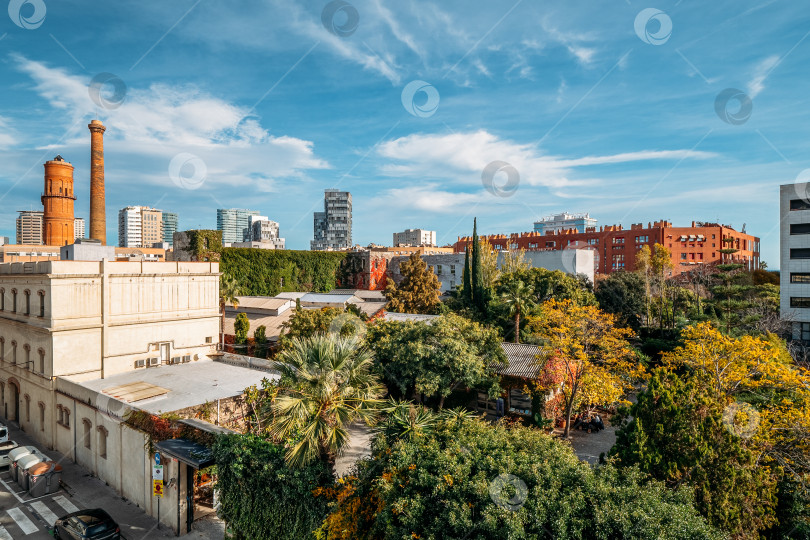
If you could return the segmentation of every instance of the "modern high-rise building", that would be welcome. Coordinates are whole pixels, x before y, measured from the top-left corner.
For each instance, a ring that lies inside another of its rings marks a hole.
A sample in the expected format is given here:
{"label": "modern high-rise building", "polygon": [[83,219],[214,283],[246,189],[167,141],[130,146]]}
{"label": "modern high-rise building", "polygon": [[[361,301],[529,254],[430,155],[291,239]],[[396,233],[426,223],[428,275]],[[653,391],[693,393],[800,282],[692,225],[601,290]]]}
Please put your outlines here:
{"label": "modern high-rise building", "polygon": [[792,321],[792,338],[810,346],[810,195],[808,191],[810,183],[785,184],[780,187],[780,315],[783,320]]}
{"label": "modern high-rise building", "polygon": [[251,242],[257,242],[261,244],[272,244],[274,249],[285,249],[285,239],[279,237],[280,232],[280,228],[278,223],[269,219],[265,216],[250,216]]}
{"label": "modern high-rise building", "polygon": [[436,232],[422,229],[406,229],[405,231],[393,234],[393,247],[405,246],[424,247],[436,247]]}
{"label": "modern high-rise building", "polygon": [[19,215],[16,221],[16,243],[19,245],[43,245],[43,217],[44,213],[41,211],[19,211]]}
{"label": "modern high-rise building", "polygon": [[222,240],[223,244],[230,243],[250,241],[252,234],[250,227],[250,217],[259,215],[259,211],[244,209],[217,209],[217,229],[222,231]]}
{"label": "modern high-rise building", "polygon": [[352,244],[352,197],[350,193],[333,189],[326,189],[324,199],[324,212],[314,212],[314,238],[311,242],[311,250],[337,250],[349,248]]}
{"label": "modern high-rise building", "polygon": [[84,218],[74,218],[74,235],[75,239],[85,238],[85,222]]}
{"label": "modern high-rise building", "polygon": [[542,218],[538,221],[534,222],[534,232],[542,234],[549,232],[557,233],[563,230],[574,229],[579,233],[585,233],[587,228],[595,227],[597,223],[596,219],[590,217],[588,213],[571,214],[565,212]]}
{"label": "modern high-rise building", "polygon": [[141,206],[129,206],[119,210],[119,246],[130,248],[151,248],[154,244],[163,242],[163,234],[162,211],[157,209]]}
{"label": "modern high-rise building", "polygon": [[177,213],[169,212],[163,212],[162,216],[163,236],[163,242],[173,246],[173,236],[176,231],[177,233],[178,221],[178,217]]}

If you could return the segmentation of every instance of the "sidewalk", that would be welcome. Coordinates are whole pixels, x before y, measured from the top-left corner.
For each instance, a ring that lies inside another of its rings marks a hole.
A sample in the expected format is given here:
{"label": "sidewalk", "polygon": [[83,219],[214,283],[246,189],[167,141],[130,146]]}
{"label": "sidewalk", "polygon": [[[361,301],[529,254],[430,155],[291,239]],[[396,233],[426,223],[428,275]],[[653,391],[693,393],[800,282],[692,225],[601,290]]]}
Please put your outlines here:
{"label": "sidewalk", "polygon": [[[13,425],[9,425],[9,439],[21,445],[34,445],[45,454],[63,467],[62,479],[63,489],[54,495],[62,495],[77,508],[104,508],[120,525],[123,537],[129,540],[142,540],[156,538],[175,538],[174,533],[162,524],[159,529],[157,520],[148,515],[139,507],[120,496],[114,489],[82,467],[73,462],[70,458],[42,447]],[[183,537],[190,539],[221,540],[224,536],[224,524],[216,518],[208,518],[195,523],[196,530]],[[31,497],[20,495],[24,502]],[[41,521],[42,516],[36,515]]]}

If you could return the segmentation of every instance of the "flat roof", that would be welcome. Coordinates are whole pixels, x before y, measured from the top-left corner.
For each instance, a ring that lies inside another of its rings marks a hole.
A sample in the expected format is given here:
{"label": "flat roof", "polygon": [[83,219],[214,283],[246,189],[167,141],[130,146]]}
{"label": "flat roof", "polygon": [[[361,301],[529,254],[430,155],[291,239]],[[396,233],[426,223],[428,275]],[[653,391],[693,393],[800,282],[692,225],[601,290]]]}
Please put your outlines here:
{"label": "flat roof", "polygon": [[102,393],[104,389],[139,382],[146,383],[164,388],[168,393],[131,403],[133,406],[153,414],[161,414],[199,405],[220,399],[231,398],[242,394],[244,389],[252,385],[259,385],[264,378],[273,379],[279,376],[268,372],[250,369],[214,361],[206,357],[196,362],[139,369],[99,379],[76,383],[95,392]]}
{"label": "flat roof", "polygon": [[[291,299],[261,296],[238,296],[237,299],[238,303],[237,310],[240,308],[246,308],[263,309],[276,310],[281,307],[288,304],[292,301]],[[232,304],[227,304],[225,308],[233,308]]]}

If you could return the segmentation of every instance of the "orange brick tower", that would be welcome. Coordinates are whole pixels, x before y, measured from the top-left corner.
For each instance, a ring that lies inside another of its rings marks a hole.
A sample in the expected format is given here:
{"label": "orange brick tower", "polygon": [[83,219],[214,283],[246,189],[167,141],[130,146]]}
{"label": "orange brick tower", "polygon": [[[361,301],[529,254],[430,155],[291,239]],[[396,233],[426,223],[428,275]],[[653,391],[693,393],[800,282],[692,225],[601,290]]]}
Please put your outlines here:
{"label": "orange brick tower", "polygon": [[102,245],[106,245],[105,189],[103,135],[106,129],[100,120],[92,120],[88,127],[91,133],[91,172],[90,195],[90,214],[89,237],[100,241]]}
{"label": "orange brick tower", "polygon": [[44,184],[44,191],[41,198],[44,208],[43,231],[43,244],[51,246],[61,246],[74,243],[74,208],[73,173],[74,167],[58,155],[54,159],[45,163]]}

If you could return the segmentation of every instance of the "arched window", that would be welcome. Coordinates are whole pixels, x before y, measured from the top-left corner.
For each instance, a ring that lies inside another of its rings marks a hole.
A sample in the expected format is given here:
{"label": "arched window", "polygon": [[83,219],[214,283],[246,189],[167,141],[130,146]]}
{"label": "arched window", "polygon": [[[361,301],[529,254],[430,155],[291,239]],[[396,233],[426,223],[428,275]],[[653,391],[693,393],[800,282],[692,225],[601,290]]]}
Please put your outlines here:
{"label": "arched window", "polygon": [[16,364],[17,362],[17,342],[12,340],[11,344],[12,348],[12,363]]}
{"label": "arched window", "polygon": [[38,402],[39,408],[40,431],[45,431],[45,406],[44,402]]}
{"label": "arched window", "polygon": [[32,369],[30,357],[30,345],[26,344],[23,347],[25,355],[25,368],[28,369]]}
{"label": "arched window", "polygon": [[107,457],[107,444],[108,430],[102,426],[98,426],[99,440],[99,448],[98,452],[100,457],[106,459]]}
{"label": "arched window", "polygon": [[0,288],[0,311],[4,311],[5,309],[5,290],[4,288]]}
{"label": "arched window", "polygon": [[91,436],[92,424],[90,420],[86,418],[82,419],[83,425],[83,429],[84,429],[83,433],[84,445],[86,449],[91,449]]}
{"label": "arched window", "polygon": [[63,421],[63,425],[66,427],[70,427],[70,410],[64,406],[63,411],[64,418]]}
{"label": "arched window", "polygon": [[25,401],[26,417],[26,422],[30,422],[31,421],[30,416],[30,396],[26,393],[24,397]]}
{"label": "arched window", "polygon": [[39,362],[39,373],[44,374],[45,372],[45,350],[41,348],[39,350],[38,348]]}
{"label": "arched window", "polygon": [[16,289],[12,289],[12,313],[16,313],[17,311],[17,291]]}
{"label": "arched window", "polygon": [[39,301],[39,317],[44,317],[45,315],[45,292],[43,291],[38,291]]}
{"label": "arched window", "polygon": [[31,295],[30,290],[25,290],[24,293],[25,306],[25,310],[24,312],[26,316],[30,316],[31,308],[31,304],[30,300]]}
{"label": "arched window", "polygon": [[64,423],[64,409],[62,405],[61,404],[57,404],[56,409],[57,407],[57,423],[61,425]]}
{"label": "arched window", "polygon": [[1,337],[0,338],[0,361],[5,362],[5,339]]}

